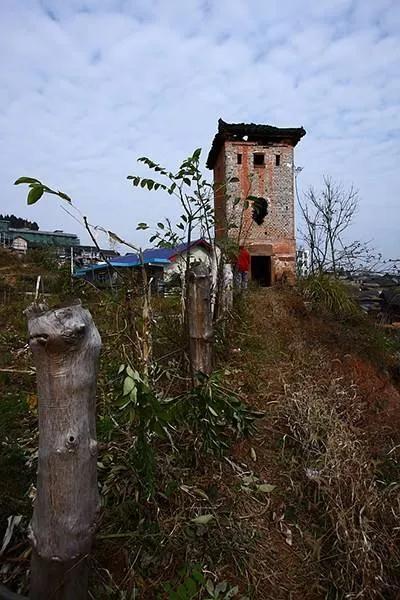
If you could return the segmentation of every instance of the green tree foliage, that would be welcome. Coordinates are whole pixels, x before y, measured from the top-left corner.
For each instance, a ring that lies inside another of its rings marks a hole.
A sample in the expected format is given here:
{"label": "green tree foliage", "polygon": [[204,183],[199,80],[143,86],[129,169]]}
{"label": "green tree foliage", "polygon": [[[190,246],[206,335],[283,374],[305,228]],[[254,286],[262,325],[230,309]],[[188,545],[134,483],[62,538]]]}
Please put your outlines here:
{"label": "green tree foliage", "polygon": [[8,221],[11,228],[22,229],[29,229],[33,231],[39,230],[39,227],[37,223],[20,217],[18,217],[13,214],[0,214],[0,220]]}

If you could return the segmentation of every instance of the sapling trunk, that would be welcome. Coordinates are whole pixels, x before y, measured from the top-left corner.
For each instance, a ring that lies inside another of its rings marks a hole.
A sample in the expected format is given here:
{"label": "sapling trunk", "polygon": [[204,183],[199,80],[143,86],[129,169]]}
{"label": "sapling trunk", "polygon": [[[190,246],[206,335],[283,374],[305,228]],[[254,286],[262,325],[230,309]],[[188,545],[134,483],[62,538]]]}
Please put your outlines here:
{"label": "sapling trunk", "polygon": [[27,310],[29,339],[37,373],[39,428],[39,449],[37,483],[37,493],[30,530],[32,549],[30,600],[87,600],[88,563],[87,559],[91,549],[99,503],[97,480],[97,448],[95,423],[96,405],[95,397],[98,360],[101,344],[101,339],[90,314],[79,302],[68,306],[47,310],[44,306],[33,305]]}
{"label": "sapling trunk", "polygon": [[189,299],[188,308],[189,348],[191,361],[192,375],[195,384],[198,379],[198,372],[202,373],[206,375],[210,375],[212,371],[212,353],[213,333],[211,309],[211,277],[207,269],[204,265],[200,265],[190,271],[189,278],[188,301]]}

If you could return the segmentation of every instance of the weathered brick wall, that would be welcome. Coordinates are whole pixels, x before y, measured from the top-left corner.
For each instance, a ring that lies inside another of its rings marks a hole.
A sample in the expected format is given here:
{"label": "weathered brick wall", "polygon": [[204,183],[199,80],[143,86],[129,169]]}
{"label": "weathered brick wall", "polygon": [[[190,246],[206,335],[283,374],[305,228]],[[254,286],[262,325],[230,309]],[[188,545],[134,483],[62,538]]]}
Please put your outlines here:
{"label": "weathered brick wall", "polygon": [[[242,141],[226,141],[215,166],[215,176],[224,170],[226,182],[230,177],[237,177],[240,182],[227,184],[226,213],[222,214],[221,197],[216,198],[216,209],[221,218],[217,218],[219,230],[217,237],[222,234],[223,228],[221,224],[225,222],[225,233],[229,223],[237,225],[235,229],[228,229],[228,234],[237,239],[240,232],[240,242],[248,248],[251,254],[263,254],[272,256],[272,264],[273,280],[279,280],[283,278],[293,279],[295,272],[295,235],[294,212],[294,183],[293,146],[283,144],[263,145]],[[244,200],[249,195],[262,196],[268,201],[269,212],[263,224],[258,226],[253,220],[251,207],[244,211]],[[256,167],[253,163],[253,153],[264,154],[264,165]],[[239,196],[241,200],[235,206],[235,200]],[[241,155],[241,164],[238,164],[238,155]],[[276,164],[276,156],[279,156],[279,165]]]}

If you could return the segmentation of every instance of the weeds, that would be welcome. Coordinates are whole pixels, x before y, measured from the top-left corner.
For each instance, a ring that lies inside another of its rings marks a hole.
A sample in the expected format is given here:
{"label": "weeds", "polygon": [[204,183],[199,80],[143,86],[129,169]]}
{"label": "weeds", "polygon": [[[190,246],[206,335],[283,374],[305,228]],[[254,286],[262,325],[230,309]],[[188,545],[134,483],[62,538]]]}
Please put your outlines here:
{"label": "weeds", "polygon": [[183,399],[184,407],[184,419],[192,431],[197,433],[201,436],[199,450],[203,449],[221,454],[230,444],[233,436],[237,438],[243,436],[249,435],[255,431],[255,420],[263,416],[263,413],[254,411],[244,404],[238,395],[223,387],[220,373],[215,373],[209,378],[204,378],[203,382],[186,394]]}
{"label": "weeds", "polygon": [[[330,585],[340,597],[351,598],[396,598],[400,588],[393,589],[393,570],[399,558],[398,552],[394,550],[394,540],[398,534],[393,515],[386,500],[386,492],[378,487],[373,462],[367,457],[364,450],[365,444],[349,421],[347,415],[351,414],[355,399],[354,392],[337,380],[324,387],[307,377],[301,384],[289,387],[282,411],[285,416],[296,461],[304,475],[300,484],[314,509],[318,509],[322,533],[318,541],[322,548],[321,558],[327,561],[325,576]],[[294,474],[295,480],[300,478]]]}
{"label": "weeds", "polygon": [[344,283],[332,276],[324,274],[310,276],[301,281],[300,288],[306,300],[311,302],[313,306],[333,314],[335,317],[348,318],[359,316],[361,311],[349,294],[349,292]]}

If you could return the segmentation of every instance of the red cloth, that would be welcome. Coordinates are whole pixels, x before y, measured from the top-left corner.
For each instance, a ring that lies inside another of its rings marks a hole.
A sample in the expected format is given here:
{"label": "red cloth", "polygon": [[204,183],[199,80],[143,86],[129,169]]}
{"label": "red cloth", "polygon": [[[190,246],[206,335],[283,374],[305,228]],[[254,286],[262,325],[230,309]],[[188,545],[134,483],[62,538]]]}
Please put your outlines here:
{"label": "red cloth", "polygon": [[236,266],[239,272],[248,272],[250,267],[250,255],[247,249],[245,248],[241,248],[239,252],[239,255],[237,261]]}

